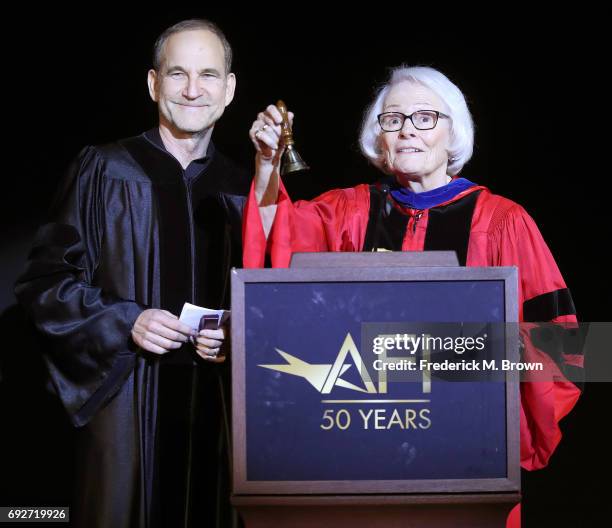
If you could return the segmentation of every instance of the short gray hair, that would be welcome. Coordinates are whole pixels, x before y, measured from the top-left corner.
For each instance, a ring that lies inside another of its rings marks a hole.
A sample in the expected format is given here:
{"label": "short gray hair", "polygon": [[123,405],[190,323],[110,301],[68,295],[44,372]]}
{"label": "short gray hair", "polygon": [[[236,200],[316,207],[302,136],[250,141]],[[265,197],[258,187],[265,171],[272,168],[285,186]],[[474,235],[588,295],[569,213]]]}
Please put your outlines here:
{"label": "short gray hair", "polygon": [[377,115],[382,113],[384,100],[391,88],[400,82],[407,81],[423,85],[434,92],[444,103],[451,120],[449,154],[449,161],[446,174],[453,175],[459,173],[472,156],[474,140],[474,128],[473,121],[464,96],[460,89],[443,74],[434,68],[419,66],[407,66],[403,65],[392,70],[388,81],[378,89],[374,100],[366,110],[363,118],[359,141],[362,153],[378,168],[385,171],[380,143],[381,130],[377,120]]}
{"label": "short gray hair", "polygon": [[154,45],[153,52],[153,69],[159,71],[162,59],[163,48],[167,40],[173,35],[185,31],[206,30],[211,32],[217,36],[221,42],[224,49],[225,66],[226,70],[224,74],[228,75],[231,71],[232,61],[232,48],[224,34],[218,26],[212,22],[204,19],[192,19],[179,22],[168,28],[158,37]]}

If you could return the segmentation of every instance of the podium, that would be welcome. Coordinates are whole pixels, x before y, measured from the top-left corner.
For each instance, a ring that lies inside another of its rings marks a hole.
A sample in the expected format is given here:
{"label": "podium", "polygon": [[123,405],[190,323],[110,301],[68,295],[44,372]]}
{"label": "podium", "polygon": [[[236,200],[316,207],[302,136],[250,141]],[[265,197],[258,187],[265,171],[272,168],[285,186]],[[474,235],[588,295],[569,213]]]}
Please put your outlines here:
{"label": "podium", "polygon": [[469,268],[456,266],[454,254],[428,253],[314,254],[298,256],[297,266],[286,269],[232,270],[232,429],[233,435],[232,500],[248,528],[269,527],[481,527],[505,526],[506,515],[520,499],[518,373],[501,366],[518,360],[517,270],[513,267]]}

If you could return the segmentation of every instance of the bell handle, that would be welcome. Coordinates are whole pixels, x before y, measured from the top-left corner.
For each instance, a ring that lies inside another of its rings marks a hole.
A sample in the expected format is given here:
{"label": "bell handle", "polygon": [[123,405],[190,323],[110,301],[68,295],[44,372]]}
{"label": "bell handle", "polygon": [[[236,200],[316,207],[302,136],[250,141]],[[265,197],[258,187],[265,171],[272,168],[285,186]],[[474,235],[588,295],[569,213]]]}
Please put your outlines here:
{"label": "bell handle", "polygon": [[287,146],[293,145],[294,141],[292,132],[291,127],[289,123],[289,118],[286,104],[282,100],[278,100],[276,105],[282,117],[281,132],[283,143]]}

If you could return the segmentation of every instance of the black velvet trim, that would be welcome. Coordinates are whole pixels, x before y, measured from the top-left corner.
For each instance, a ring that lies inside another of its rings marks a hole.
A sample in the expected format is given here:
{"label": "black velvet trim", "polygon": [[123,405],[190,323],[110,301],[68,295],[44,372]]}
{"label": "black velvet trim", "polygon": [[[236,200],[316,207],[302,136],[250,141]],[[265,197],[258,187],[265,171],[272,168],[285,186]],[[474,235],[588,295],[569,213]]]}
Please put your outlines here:
{"label": "black velvet trim", "polygon": [[145,174],[153,183],[155,204],[154,205],[159,227],[160,261],[160,307],[178,315],[185,301],[191,301],[191,272],[190,225],[185,183],[182,174],[182,167],[171,155],[155,148],[142,135],[122,141],[123,145]]}
{"label": "black velvet trim", "polygon": [[229,273],[232,266],[242,267],[242,211],[250,183],[248,174],[218,152],[204,173],[193,182],[192,197],[194,219],[196,259],[195,263],[196,295],[195,303],[210,308],[229,308]]}
{"label": "black velvet trim", "polygon": [[527,322],[540,322],[549,321],[559,316],[566,315],[572,315],[576,313],[575,307],[569,289],[565,288],[550,292],[540,295],[528,300],[523,303],[523,320]]}
{"label": "black velvet trim", "polygon": [[458,200],[447,205],[436,207],[430,209],[424,245],[424,250],[455,250],[460,266],[466,265],[472,218],[478,196],[481,191],[475,191]]}
{"label": "black velvet trim", "polygon": [[363,247],[361,251],[376,251],[378,246],[379,232],[379,226],[386,197],[388,192],[388,188],[380,189],[373,185],[370,185],[370,197],[369,218]]}
{"label": "black velvet trim", "polygon": [[553,323],[543,322],[539,326],[537,325],[529,331],[529,339],[533,345],[540,351],[546,353],[556,364],[567,379],[573,383],[582,391],[584,387],[585,375],[584,367],[575,366],[566,362],[565,356],[583,356],[585,347],[585,340],[588,333],[588,325],[582,325],[576,328],[567,327],[561,323],[557,324]]}
{"label": "black velvet trim", "polygon": [[[168,153],[158,148],[152,148],[152,144],[143,135],[121,141],[124,147],[153,184],[154,215],[157,219],[160,257],[160,306],[155,307],[169,311],[178,316],[185,302],[196,302],[192,297],[192,289],[190,223],[188,205],[187,188],[183,178],[183,171],[178,161]],[[193,351],[190,344],[162,357],[164,363],[193,364]]]}
{"label": "black velvet trim", "polygon": [[110,395],[115,395],[120,389],[134,368],[135,356],[118,356],[115,364],[109,374],[109,376],[100,387],[74,416],[73,421],[78,427],[86,424],[94,412],[101,407],[104,402],[110,399]]}
{"label": "black velvet trim", "polygon": [[388,186],[383,185],[379,187],[375,186],[370,186],[370,211],[369,218],[364,245],[362,251],[375,251],[379,249],[384,249],[392,251],[401,251],[403,240],[405,235],[409,217],[393,206],[388,194]]}

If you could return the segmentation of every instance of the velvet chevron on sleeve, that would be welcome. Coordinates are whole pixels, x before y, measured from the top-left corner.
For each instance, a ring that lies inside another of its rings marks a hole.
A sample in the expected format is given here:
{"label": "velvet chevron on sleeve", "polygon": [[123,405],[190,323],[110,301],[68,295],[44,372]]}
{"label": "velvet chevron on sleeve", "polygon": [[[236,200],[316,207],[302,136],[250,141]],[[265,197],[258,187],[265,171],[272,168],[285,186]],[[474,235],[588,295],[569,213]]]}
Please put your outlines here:
{"label": "velvet chevron on sleeve", "polygon": [[490,265],[503,266],[517,266],[519,273],[519,305],[521,325],[521,337],[524,344],[523,355],[525,361],[539,361],[546,364],[547,371],[556,373],[554,381],[540,381],[521,384],[521,464],[524,469],[533,470],[545,467],[561,439],[560,420],[569,413],[576,403],[581,391],[576,385],[566,379],[555,361],[535,345],[530,337],[531,322],[573,323],[577,321],[573,301],[557,265],[536,224],[523,208],[507,200],[496,198],[497,203],[494,213],[494,223],[490,226],[488,248]]}

